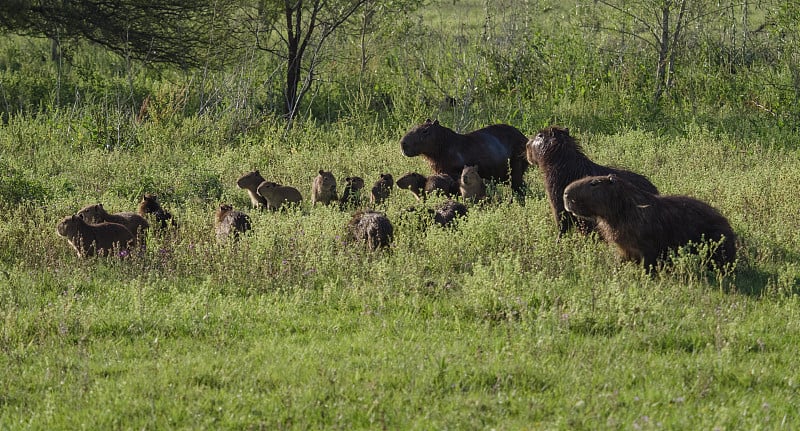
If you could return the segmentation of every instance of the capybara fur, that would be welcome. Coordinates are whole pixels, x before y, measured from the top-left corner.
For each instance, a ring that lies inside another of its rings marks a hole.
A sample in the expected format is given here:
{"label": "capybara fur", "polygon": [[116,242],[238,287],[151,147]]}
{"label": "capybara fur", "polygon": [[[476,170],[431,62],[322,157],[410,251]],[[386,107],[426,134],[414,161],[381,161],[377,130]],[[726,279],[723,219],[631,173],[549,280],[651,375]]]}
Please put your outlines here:
{"label": "capybara fur", "polygon": [[72,215],[64,218],[57,226],[57,234],[66,238],[80,257],[84,257],[96,255],[104,255],[116,251],[122,253],[129,250],[133,246],[134,236],[126,227],[118,223],[102,222],[95,224],[89,224],[82,218],[76,215]]}
{"label": "capybara fur", "polygon": [[400,140],[402,152],[405,156],[412,157],[420,155],[428,162],[433,173],[445,173],[454,178],[459,178],[464,165],[479,165],[479,173],[482,178],[501,181],[511,180],[511,186],[518,195],[524,194],[524,174],[528,166],[525,156],[525,146],[528,138],[517,129],[509,125],[503,124],[492,125],[465,134],[461,134],[439,124],[438,120],[434,121],[428,120],[412,128]]}
{"label": "capybara fur", "polygon": [[463,204],[459,202],[451,200],[447,200],[436,207],[435,210],[434,221],[442,227],[449,227],[456,218],[465,217],[467,214],[467,207]]}
{"label": "capybara fur", "polygon": [[252,229],[252,225],[248,215],[240,211],[236,210],[229,204],[221,204],[215,214],[215,230],[216,236],[219,242],[224,242],[230,239],[234,240],[238,240],[240,235]]}
{"label": "capybara fur", "polygon": [[659,191],[645,176],[626,170],[618,169],[597,164],[592,161],[584,154],[581,146],[577,140],[570,135],[568,128],[557,126],[551,126],[539,131],[537,135],[528,141],[526,155],[530,164],[538,166],[542,175],[545,188],[554,217],[559,228],[559,237],[566,233],[574,224],[581,233],[588,234],[594,230],[594,222],[589,219],[579,219],[565,210],[563,198],[564,190],[570,183],[583,177],[614,174],[624,178],[629,182],[645,191],[655,194]]}
{"label": "capybara fur", "polygon": [[382,173],[379,178],[374,184],[371,190],[370,202],[374,205],[378,205],[379,204],[386,200],[389,196],[394,183],[392,175],[387,173]]}
{"label": "capybara fur", "polygon": [[418,200],[423,199],[425,192],[425,185],[427,181],[427,177],[416,172],[410,172],[397,179],[396,184],[398,188],[409,190]]}
{"label": "capybara fur", "polygon": [[81,218],[89,224],[98,224],[104,222],[117,223],[126,227],[140,243],[143,243],[146,236],[146,231],[149,226],[149,224],[145,218],[138,214],[133,212],[128,212],[108,213],[102,204],[96,204],[87,206],[81,209],[76,215]]}
{"label": "capybara fur", "polygon": [[348,223],[347,228],[347,242],[363,242],[368,250],[375,251],[382,248],[389,247],[393,239],[393,228],[392,224],[384,213],[370,210],[357,211]]}
{"label": "capybara fur", "polygon": [[454,197],[460,195],[460,190],[459,183],[453,176],[443,173],[428,175],[424,190],[426,194],[431,194],[440,193],[448,197]]}
{"label": "capybara fur", "polygon": [[296,188],[288,186],[284,186],[270,181],[264,181],[259,185],[257,190],[258,194],[266,199],[268,203],[267,208],[271,210],[277,210],[285,206],[293,204],[299,205],[302,201],[302,196]]}
{"label": "capybara fur", "polygon": [[163,208],[160,204],[157,195],[148,193],[146,193],[140,202],[138,208],[138,214],[145,219],[151,217],[162,230],[170,226],[176,228],[177,224],[171,213]]}
{"label": "capybara fur", "polygon": [[337,188],[336,190],[337,184],[334,175],[329,171],[319,170],[317,175],[313,181],[311,193],[311,199],[312,205],[316,205],[317,202],[327,205],[334,201],[338,201]]}
{"label": "capybara fur", "polygon": [[265,181],[265,178],[260,174],[258,170],[251,171],[244,174],[238,178],[236,183],[238,188],[244,189],[248,193],[253,208],[260,208],[258,209],[268,208],[268,203],[266,199],[258,193],[258,186]]}
{"label": "capybara fur", "polygon": [[662,196],[643,190],[626,179],[615,174],[586,177],[572,183],[565,189],[564,198],[566,209],[577,216],[593,218],[597,224],[597,229],[605,240],[616,245],[623,260],[642,262],[648,270],[654,269],[660,260],[665,259],[669,252],[690,244],[697,245],[704,241],[721,242],[711,257],[720,268],[736,259],[736,237],[727,219],[711,206],[694,198],[676,195]]}
{"label": "capybara fur", "polygon": [[359,207],[361,204],[361,191],[365,185],[363,178],[356,176],[351,177],[346,177],[345,180],[346,183],[339,201],[342,208],[353,207]]}
{"label": "capybara fur", "polygon": [[478,173],[478,170],[476,166],[465,166],[462,171],[460,179],[460,186],[459,188],[462,198],[467,201],[477,202],[486,198],[486,186],[483,180]]}

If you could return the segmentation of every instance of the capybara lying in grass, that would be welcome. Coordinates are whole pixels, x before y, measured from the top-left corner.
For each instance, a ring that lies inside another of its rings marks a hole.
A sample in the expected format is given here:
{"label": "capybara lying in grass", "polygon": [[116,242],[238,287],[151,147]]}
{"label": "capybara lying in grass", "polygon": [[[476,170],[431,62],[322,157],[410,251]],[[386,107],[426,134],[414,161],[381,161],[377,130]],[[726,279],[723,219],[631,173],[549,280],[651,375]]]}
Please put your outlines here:
{"label": "capybara lying in grass", "polygon": [[445,173],[454,178],[459,178],[464,165],[479,165],[479,174],[482,178],[501,181],[511,180],[511,187],[521,196],[524,192],[524,174],[528,166],[525,155],[526,136],[512,126],[503,124],[492,125],[462,135],[429,119],[423,123],[414,127],[404,135],[400,142],[403,154],[409,157],[422,155],[429,164],[434,173]]}
{"label": "capybara lying in grass", "polygon": [[128,212],[108,213],[105,209],[102,204],[96,204],[87,206],[81,209],[76,215],[81,218],[89,224],[98,224],[104,222],[117,223],[126,227],[134,236],[140,244],[144,244],[144,240],[146,237],[146,231],[149,225],[145,218],[134,212]]}
{"label": "capybara lying in grass", "polygon": [[250,198],[251,202],[253,208],[258,208],[260,209],[269,207],[266,199],[258,193],[258,186],[265,181],[265,178],[260,174],[258,170],[254,171],[251,171],[244,174],[238,178],[236,183],[239,188],[246,190]]}
{"label": "capybara lying in grass", "polygon": [[302,196],[296,188],[288,186],[284,186],[270,181],[264,181],[258,186],[257,191],[258,195],[264,197],[268,203],[267,208],[271,210],[276,210],[288,205],[295,204],[299,205],[302,201]]}
{"label": "capybara lying in grass", "polygon": [[240,235],[252,228],[251,222],[248,215],[240,211],[236,210],[229,204],[220,205],[215,214],[215,232],[219,242],[224,242],[230,239],[234,240],[238,240]]}
{"label": "capybara lying in grass", "polygon": [[468,210],[466,206],[458,201],[448,200],[437,206],[435,209],[434,221],[442,227],[447,227],[451,225],[453,221],[457,218],[466,216]]}
{"label": "capybara lying in grass", "polygon": [[138,208],[138,214],[142,217],[146,219],[149,217],[153,217],[153,218],[160,228],[164,229],[169,226],[176,227],[177,225],[175,220],[170,212],[162,208],[158,199],[157,195],[148,193],[146,193],[140,202]]}
{"label": "capybara lying in grass", "polygon": [[394,184],[393,178],[391,174],[386,173],[382,173],[379,178],[374,184],[371,190],[371,194],[370,201],[372,205],[377,205],[381,203],[389,197],[392,188]]}
{"label": "capybara lying in grass", "polygon": [[390,246],[393,239],[393,227],[391,223],[384,213],[368,210],[356,212],[352,217],[347,226],[347,238],[348,242],[363,242],[368,249],[373,251]]}
{"label": "capybara lying in grass", "polygon": [[645,191],[656,194],[659,190],[644,176],[630,171],[603,166],[593,162],[584,154],[580,145],[569,133],[569,129],[557,126],[551,126],[541,130],[527,142],[527,161],[533,165],[538,165],[543,177],[545,189],[551,206],[552,212],[559,228],[559,237],[565,233],[574,225],[584,234],[588,234],[594,230],[594,222],[589,219],[578,219],[565,211],[563,199],[564,190],[571,182],[587,176],[607,175],[613,173],[624,178],[629,182]]}
{"label": "capybara lying in grass", "polygon": [[118,223],[102,222],[95,224],[90,224],[76,214],[64,218],[57,226],[57,234],[66,238],[80,257],[84,257],[96,255],[104,255],[116,251],[123,253],[127,252],[133,246],[134,236],[126,227]]}
{"label": "capybara lying in grass", "polygon": [[337,184],[334,175],[329,171],[319,170],[317,175],[313,181],[311,193],[311,199],[312,205],[316,205],[317,202],[327,205],[334,201],[338,201],[337,190],[336,188]]}
{"label": "capybara lying in grass", "polygon": [[615,174],[586,177],[572,183],[565,189],[564,200],[567,210],[579,217],[592,218],[596,221],[598,231],[607,242],[615,244],[624,260],[642,262],[648,270],[654,269],[660,260],[666,258],[669,252],[690,244],[699,244],[705,241],[721,242],[714,252],[712,258],[719,267],[736,259],[736,237],[727,219],[715,209],[702,201],[686,196],[662,196],[643,190],[626,179]]}

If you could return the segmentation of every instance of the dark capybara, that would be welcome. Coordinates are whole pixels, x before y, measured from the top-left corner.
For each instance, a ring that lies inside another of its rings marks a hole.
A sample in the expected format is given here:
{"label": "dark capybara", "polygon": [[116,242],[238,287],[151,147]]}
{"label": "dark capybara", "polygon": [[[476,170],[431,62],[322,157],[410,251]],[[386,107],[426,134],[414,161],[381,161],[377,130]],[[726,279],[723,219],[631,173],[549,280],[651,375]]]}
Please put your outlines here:
{"label": "dark capybara", "polygon": [[240,235],[252,229],[252,225],[248,215],[240,211],[236,210],[229,204],[220,205],[215,214],[215,232],[219,242],[224,242],[230,239],[234,240],[238,240]]}
{"label": "dark capybara", "polygon": [[392,224],[384,213],[370,210],[365,210],[356,212],[348,223],[347,228],[347,242],[363,242],[368,249],[372,251],[387,247],[392,243],[394,231]]}
{"label": "dark capybara", "polygon": [[714,208],[699,200],[686,196],[662,196],[643,190],[626,179],[615,174],[604,176],[585,177],[570,184],[564,191],[564,200],[567,210],[576,216],[593,218],[597,224],[597,229],[605,240],[616,245],[623,259],[643,263],[648,270],[654,269],[660,260],[666,258],[669,251],[674,251],[679,247],[706,241],[722,242],[714,252],[713,259],[720,267],[736,259],[736,237],[727,219]]}
{"label": "dark capybara", "polygon": [[656,194],[658,190],[645,176],[629,171],[605,166],[594,163],[584,154],[580,145],[575,138],[570,135],[568,127],[551,126],[539,131],[537,135],[529,140],[527,144],[527,159],[530,164],[538,166],[542,174],[546,191],[554,216],[559,228],[559,237],[566,233],[574,224],[584,235],[594,231],[594,222],[589,219],[578,219],[565,211],[563,199],[564,190],[571,182],[587,176],[607,175],[613,173],[624,178],[629,182],[645,191]]}
{"label": "dark capybara", "polygon": [[392,175],[387,173],[382,173],[379,178],[374,184],[371,190],[371,194],[370,201],[372,205],[377,205],[381,203],[386,200],[389,196],[394,183]]}
{"label": "dark capybara", "polygon": [[459,202],[451,200],[448,200],[438,205],[435,209],[434,221],[442,227],[447,227],[451,225],[454,220],[460,217],[465,217],[467,214],[467,207],[463,204]]}
{"label": "dark capybara", "polygon": [[427,177],[416,172],[410,172],[397,179],[396,184],[398,188],[409,190],[418,200],[424,199],[425,189],[425,185],[427,181]]}
{"label": "dark capybara", "polygon": [[155,220],[156,224],[163,230],[169,226],[176,228],[177,224],[171,213],[163,208],[155,194],[146,193],[140,202],[137,211],[140,216],[146,219],[150,217]]}
{"label": "dark capybara", "polygon": [[440,193],[448,197],[455,197],[460,195],[460,191],[459,182],[448,174],[440,173],[437,174],[433,174],[427,177],[427,179],[424,190],[426,194],[431,194]]}
{"label": "dark capybara", "polygon": [[79,257],[86,257],[96,255],[105,255],[116,250],[123,252],[127,251],[133,246],[134,236],[126,227],[118,223],[102,222],[95,224],[90,224],[77,215],[65,217],[57,226],[57,232],[59,236],[65,237],[76,251]]}
{"label": "dark capybara", "polygon": [[343,210],[349,207],[357,207],[361,206],[362,197],[361,196],[361,191],[365,185],[363,178],[356,176],[346,177],[345,180],[346,184],[339,200],[340,206]]}

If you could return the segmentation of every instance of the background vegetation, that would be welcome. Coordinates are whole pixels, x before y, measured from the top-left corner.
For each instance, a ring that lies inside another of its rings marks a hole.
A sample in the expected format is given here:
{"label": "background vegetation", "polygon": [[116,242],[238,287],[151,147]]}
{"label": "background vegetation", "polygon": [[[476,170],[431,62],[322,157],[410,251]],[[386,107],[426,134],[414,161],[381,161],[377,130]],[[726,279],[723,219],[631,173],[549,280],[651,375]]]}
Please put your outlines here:
{"label": "background vegetation", "polygon": [[[366,2],[309,58],[308,90],[291,117],[286,113],[286,58],[237,33],[237,48],[189,69],[155,64],[112,53],[82,39],[60,40],[61,55],[53,61],[51,39],[8,34],[0,38],[0,270],[0,429],[132,428],[645,429],[792,429],[798,427],[800,247],[798,120],[800,93],[798,7],[784,2],[623,2],[475,1],[441,2]],[[398,141],[405,131],[428,116],[463,132],[494,122],[510,123],[529,135],[554,122],[570,127],[594,160],[642,171],[664,192],[695,195],[723,211],[741,238],[740,258],[732,274],[708,273],[697,256],[676,255],[672,268],[650,277],[635,265],[619,263],[607,245],[571,234],[559,243],[536,168],[525,177],[530,188],[525,205],[508,204],[509,188],[498,184],[495,204],[475,209],[452,230],[426,228],[402,210],[416,201],[399,189],[383,208],[397,226],[392,251],[373,255],[341,241],[349,213],[308,204],[310,182],[319,168],[331,169],[339,180],[354,174],[374,182],[380,172],[428,171],[422,160],[400,157]],[[175,233],[149,238],[146,252],[131,259],[80,259],[55,230],[56,222],[87,204],[101,202],[112,211],[132,211],[143,191],[156,193],[181,224]],[[299,188],[308,202],[293,211],[275,214],[250,211],[248,197],[233,184],[239,174],[257,167],[267,178]],[[234,247],[215,243],[211,215],[221,201],[250,212],[255,230]],[[665,9],[669,12],[667,54],[661,52]]]}

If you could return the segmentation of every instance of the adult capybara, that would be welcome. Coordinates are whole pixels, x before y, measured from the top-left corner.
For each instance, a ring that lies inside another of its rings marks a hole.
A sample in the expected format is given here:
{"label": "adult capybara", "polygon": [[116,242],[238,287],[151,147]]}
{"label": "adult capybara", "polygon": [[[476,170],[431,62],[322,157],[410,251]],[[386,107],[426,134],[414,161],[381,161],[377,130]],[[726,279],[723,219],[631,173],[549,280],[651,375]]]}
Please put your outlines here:
{"label": "adult capybara", "polygon": [[76,215],[84,220],[89,224],[98,224],[104,222],[117,223],[126,227],[142,245],[146,237],[146,231],[149,225],[145,218],[136,213],[128,212],[108,213],[101,203],[96,204],[87,206],[81,209]]}
{"label": "adult capybara", "polygon": [[424,198],[425,190],[425,185],[427,181],[427,177],[416,172],[410,172],[397,179],[395,184],[399,188],[408,190],[419,200]]}
{"label": "adult capybara", "polygon": [[65,237],[76,251],[79,257],[98,255],[105,255],[114,251],[126,252],[133,246],[134,236],[125,226],[117,223],[103,222],[95,224],[89,224],[82,218],[76,215],[72,215],[64,218],[57,226],[58,235]]}
{"label": "adult capybara", "polygon": [[460,193],[463,199],[468,201],[477,202],[486,198],[486,186],[483,180],[478,173],[477,167],[473,166],[465,166],[462,171],[460,179]]}
{"label": "adult capybara", "polygon": [[393,227],[387,216],[383,213],[370,210],[365,210],[354,213],[346,228],[348,242],[363,242],[369,250],[374,251],[389,246],[393,239]]}
{"label": "adult capybara", "polygon": [[714,252],[713,259],[720,267],[736,259],[736,237],[727,219],[715,209],[702,201],[686,196],[660,196],[644,190],[621,176],[611,174],[606,176],[585,177],[570,184],[564,191],[564,200],[567,210],[579,217],[591,217],[597,222],[597,229],[605,240],[616,245],[623,259],[643,263],[646,269],[655,269],[658,261],[667,257],[668,252],[689,244],[698,244],[704,241],[722,242]]}
{"label": "adult capybara", "polygon": [[266,208],[272,210],[277,210],[285,206],[293,204],[300,204],[302,201],[302,196],[296,188],[288,186],[284,186],[270,181],[264,181],[258,186],[257,193],[261,196],[265,198],[268,203]]}
{"label": "adult capybara", "polygon": [[251,171],[244,174],[238,178],[236,183],[238,188],[245,189],[251,200],[252,207],[261,209],[266,208],[269,206],[266,199],[258,193],[258,186],[266,180],[257,170]]}
{"label": "adult capybara", "polygon": [[542,174],[546,191],[554,217],[559,227],[559,237],[575,224],[584,235],[594,231],[594,222],[588,219],[578,219],[565,211],[563,199],[564,190],[571,182],[587,176],[607,175],[613,173],[625,179],[645,191],[656,194],[658,190],[645,176],[629,171],[605,166],[594,163],[584,154],[581,146],[577,140],[570,135],[568,127],[551,126],[539,131],[537,135],[527,142],[527,159],[530,164],[538,166]]}
{"label": "adult capybara", "polygon": [[518,195],[524,194],[524,174],[528,166],[525,156],[525,145],[528,140],[525,135],[512,126],[504,124],[491,125],[462,135],[429,119],[423,123],[414,127],[404,135],[400,142],[403,154],[409,157],[422,155],[429,164],[434,173],[445,173],[454,178],[459,178],[464,165],[479,165],[479,173],[482,178],[502,181],[511,180],[511,186]]}
{"label": "adult capybara", "polygon": [[382,173],[379,178],[374,184],[371,190],[370,201],[372,205],[377,205],[381,203],[389,197],[392,188],[394,184],[393,178],[391,174],[386,173]]}
{"label": "adult capybara", "polygon": [[317,175],[313,181],[311,193],[311,199],[312,205],[316,205],[317,202],[327,205],[334,201],[338,200],[336,179],[330,171],[319,170]]}
{"label": "adult capybara", "polygon": [[163,208],[160,204],[157,195],[148,193],[146,193],[140,202],[137,211],[140,216],[146,219],[151,216],[162,230],[169,226],[176,227],[177,224],[171,213]]}
{"label": "adult capybara", "polygon": [[424,190],[426,194],[440,193],[448,197],[454,197],[460,195],[460,189],[459,182],[455,180],[452,176],[442,173],[436,173],[438,174],[433,174],[427,177]]}
{"label": "adult capybara", "polygon": [[215,231],[218,242],[224,242],[230,239],[234,240],[238,240],[240,235],[252,229],[252,225],[248,215],[240,211],[236,210],[229,204],[220,205],[215,214]]}
{"label": "adult capybara", "polygon": [[351,177],[346,177],[345,180],[346,183],[339,201],[341,208],[354,207],[359,207],[361,204],[361,191],[365,185],[363,178],[356,176]]}

